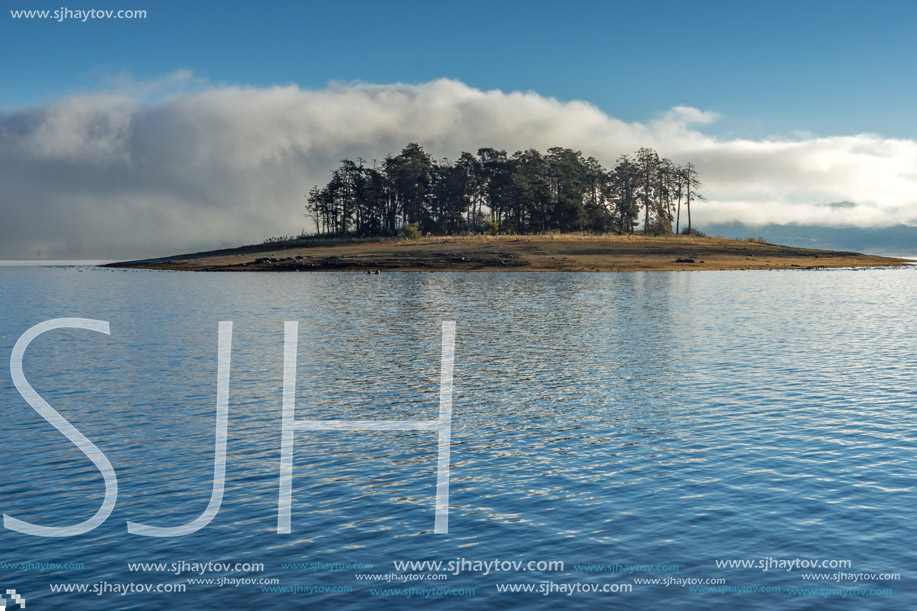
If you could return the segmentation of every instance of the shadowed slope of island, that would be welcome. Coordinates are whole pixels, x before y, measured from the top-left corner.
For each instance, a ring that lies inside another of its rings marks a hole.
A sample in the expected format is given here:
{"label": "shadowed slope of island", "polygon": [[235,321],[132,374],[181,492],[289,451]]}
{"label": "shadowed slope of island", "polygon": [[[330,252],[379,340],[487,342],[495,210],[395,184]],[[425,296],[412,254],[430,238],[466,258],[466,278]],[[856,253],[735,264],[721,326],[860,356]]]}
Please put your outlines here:
{"label": "shadowed slope of island", "polygon": [[762,242],[691,236],[637,236],[556,234],[552,235],[431,237],[413,240],[378,239],[364,240],[301,239],[184,255],[109,264],[110,267],[187,271],[562,271],[652,271],[697,270],[811,269],[851,267],[900,266],[911,263],[902,259],[845,252],[786,247]]}

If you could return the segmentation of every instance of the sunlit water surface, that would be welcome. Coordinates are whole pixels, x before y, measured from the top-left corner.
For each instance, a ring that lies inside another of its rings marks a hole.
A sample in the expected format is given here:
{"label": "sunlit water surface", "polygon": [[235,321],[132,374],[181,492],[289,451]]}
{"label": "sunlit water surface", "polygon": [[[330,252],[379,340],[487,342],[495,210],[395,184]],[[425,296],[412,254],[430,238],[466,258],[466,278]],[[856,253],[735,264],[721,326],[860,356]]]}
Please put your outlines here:
{"label": "sunlit water surface", "polygon": [[[586,273],[195,274],[101,269],[4,267],[0,269],[0,393],[1,427],[0,512],[50,527],[78,523],[95,513],[105,492],[100,473],[82,453],[27,405],[14,388],[7,362],[15,342],[31,325],[56,317],[81,317],[110,321],[111,336],[80,330],[57,330],[38,337],[25,353],[24,372],[35,389],[105,453],[118,475],[118,504],[104,525],[80,537],[51,540],[0,530],[0,562],[81,563],[82,568],[0,570],[1,587],[18,589],[35,609],[289,608],[293,606],[546,607],[811,609],[831,604],[853,609],[903,609],[916,607],[917,520],[914,461],[917,444],[917,274],[914,269],[804,272]],[[437,434],[429,432],[298,432],[295,439],[292,535],[277,534],[284,321],[299,320],[297,419],[433,419],[438,415],[441,321],[457,321],[449,534],[433,534]],[[218,324],[233,321],[226,489],[221,509],[210,525],[193,535],[165,540],[127,534],[126,520],[165,527],[194,520],[206,507],[212,484]],[[348,592],[279,593],[256,586],[188,584],[200,574],[130,571],[128,562],[262,562],[265,571],[214,572],[203,578],[278,579],[281,586],[352,589]],[[464,571],[442,580],[397,581],[394,560],[564,561],[563,571]],[[804,569],[717,568],[717,559],[850,559],[849,573],[898,573],[901,580],[804,581]],[[52,593],[48,584],[131,584],[188,583],[185,594]],[[727,586],[759,592],[690,592],[688,586],[633,583],[650,578],[725,579]],[[542,593],[546,587],[577,584],[633,584],[631,593]],[[881,596],[793,595],[792,588],[892,589]],[[372,563],[372,570],[291,568],[288,562]],[[537,584],[535,593],[498,593],[498,584]],[[411,587],[436,594],[393,598],[391,590]],[[651,565],[633,573],[613,572],[614,565]]]}

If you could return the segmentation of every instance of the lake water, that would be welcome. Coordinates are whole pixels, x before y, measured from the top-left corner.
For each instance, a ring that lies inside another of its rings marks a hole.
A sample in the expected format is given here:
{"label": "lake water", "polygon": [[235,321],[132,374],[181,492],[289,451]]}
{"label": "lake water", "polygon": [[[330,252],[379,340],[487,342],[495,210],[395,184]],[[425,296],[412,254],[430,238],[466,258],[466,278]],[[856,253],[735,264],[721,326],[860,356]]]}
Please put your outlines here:
{"label": "lake water", "polygon": [[[43,538],[0,529],[0,590],[15,589],[33,609],[373,608],[377,607],[528,608],[816,609],[904,609],[917,607],[915,458],[917,440],[917,270],[606,273],[207,274],[72,268],[1,267],[0,272],[0,447],[0,513],[37,524],[67,527],[95,514],[106,490],[95,465],[28,405],[14,387],[8,360],[18,338],[33,325],[52,318],[79,317],[109,321],[111,334],[63,329],[38,336],[25,353],[24,372],[34,389],[104,453],[118,476],[118,505],[101,527],[72,538]],[[433,534],[438,436],[430,431],[300,431],[295,434],[292,534],[277,534],[282,402],[284,321],[298,321],[297,419],[436,419],[438,412],[442,320],[456,320],[449,533]],[[127,534],[126,520],[160,526],[184,525],[205,511],[213,480],[218,324],[233,321],[225,495],[219,512],[203,530],[178,538],[153,538]],[[395,561],[443,561],[442,569],[396,567]],[[175,587],[186,592],[119,592],[123,587]],[[721,564],[749,560],[749,569]],[[533,585],[535,592],[500,592]],[[64,585],[86,593],[51,591]]]}

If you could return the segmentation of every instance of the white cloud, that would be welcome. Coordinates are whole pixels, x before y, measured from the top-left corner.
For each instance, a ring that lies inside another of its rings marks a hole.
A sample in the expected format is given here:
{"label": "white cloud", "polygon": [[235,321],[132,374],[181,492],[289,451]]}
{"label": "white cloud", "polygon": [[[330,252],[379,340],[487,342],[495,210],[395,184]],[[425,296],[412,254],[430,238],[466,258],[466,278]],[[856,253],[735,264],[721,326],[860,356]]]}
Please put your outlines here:
{"label": "white cloud", "polygon": [[[795,222],[873,226],[917,222],[917,142],[867,134],[826,138],[806,136],[764,140],[718,139],[702,131],[718,117],[712,112],[681,106],[644,123],[624,123],[584,101],[564,102],[532,92],[483,91],[445,78],[420,85],[334,84],[316,91],[290,86],[258,88],[203,85],[188,72],[182,71],[147,83],[120,76],[112,92],[75,95],[41,107],[9,110],[0,115],[0,257],[115,257],[146,256],[252,242],[268,236],[298,232],[308,224],[303,215],[304,194],[344,157],[378,159],[416,141],[438,158],[489,146],[510,150],[564,146],[579,149],[610,167],[619,155],[647,145],[679,163],[692,162],[698,167],[709,202],[696,206],[695,221]],[[833,208],[818,204],[847,200],[857,202],[855,207]]]}

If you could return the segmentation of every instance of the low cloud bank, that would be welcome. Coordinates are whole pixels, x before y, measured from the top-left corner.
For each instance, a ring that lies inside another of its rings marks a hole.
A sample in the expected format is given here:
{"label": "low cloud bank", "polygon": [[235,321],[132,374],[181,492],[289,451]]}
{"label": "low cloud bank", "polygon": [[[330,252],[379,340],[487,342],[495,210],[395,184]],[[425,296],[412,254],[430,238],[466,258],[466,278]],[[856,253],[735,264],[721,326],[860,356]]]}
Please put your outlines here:
{"label": "low cloud bank", "polygon": [[[314,91],[291,86],[262,88],[209,87],[185,73],[159,79],[173,90],[158,96],[150,84],[68,97],[44,106],[0,111],[0,258],[121,258],[153,256],[246,243],[312,228],[303,214],[304,196],[313,184],[324,183],[341,158],[381,159],[416,141],[437,158],[450,157],[485,146],[514,150],[563,146],[578,149],[611,167],[618,156],[648,145],[678,163],[694,162],[698,169],[709,201],[696,206],[696,222],[797,223],[873,227],[917,223],[917,142],[869,135],[764,140],[720,139],[704,133],[704,128],[717,120],[716,113],[681,106],[645,123],[624,123],[584,101],[563,102],[531,92],[484,91],[445,78],[420,85],[336,84]],[[194,90],[174,91],[177,82],[194,81]]]}

